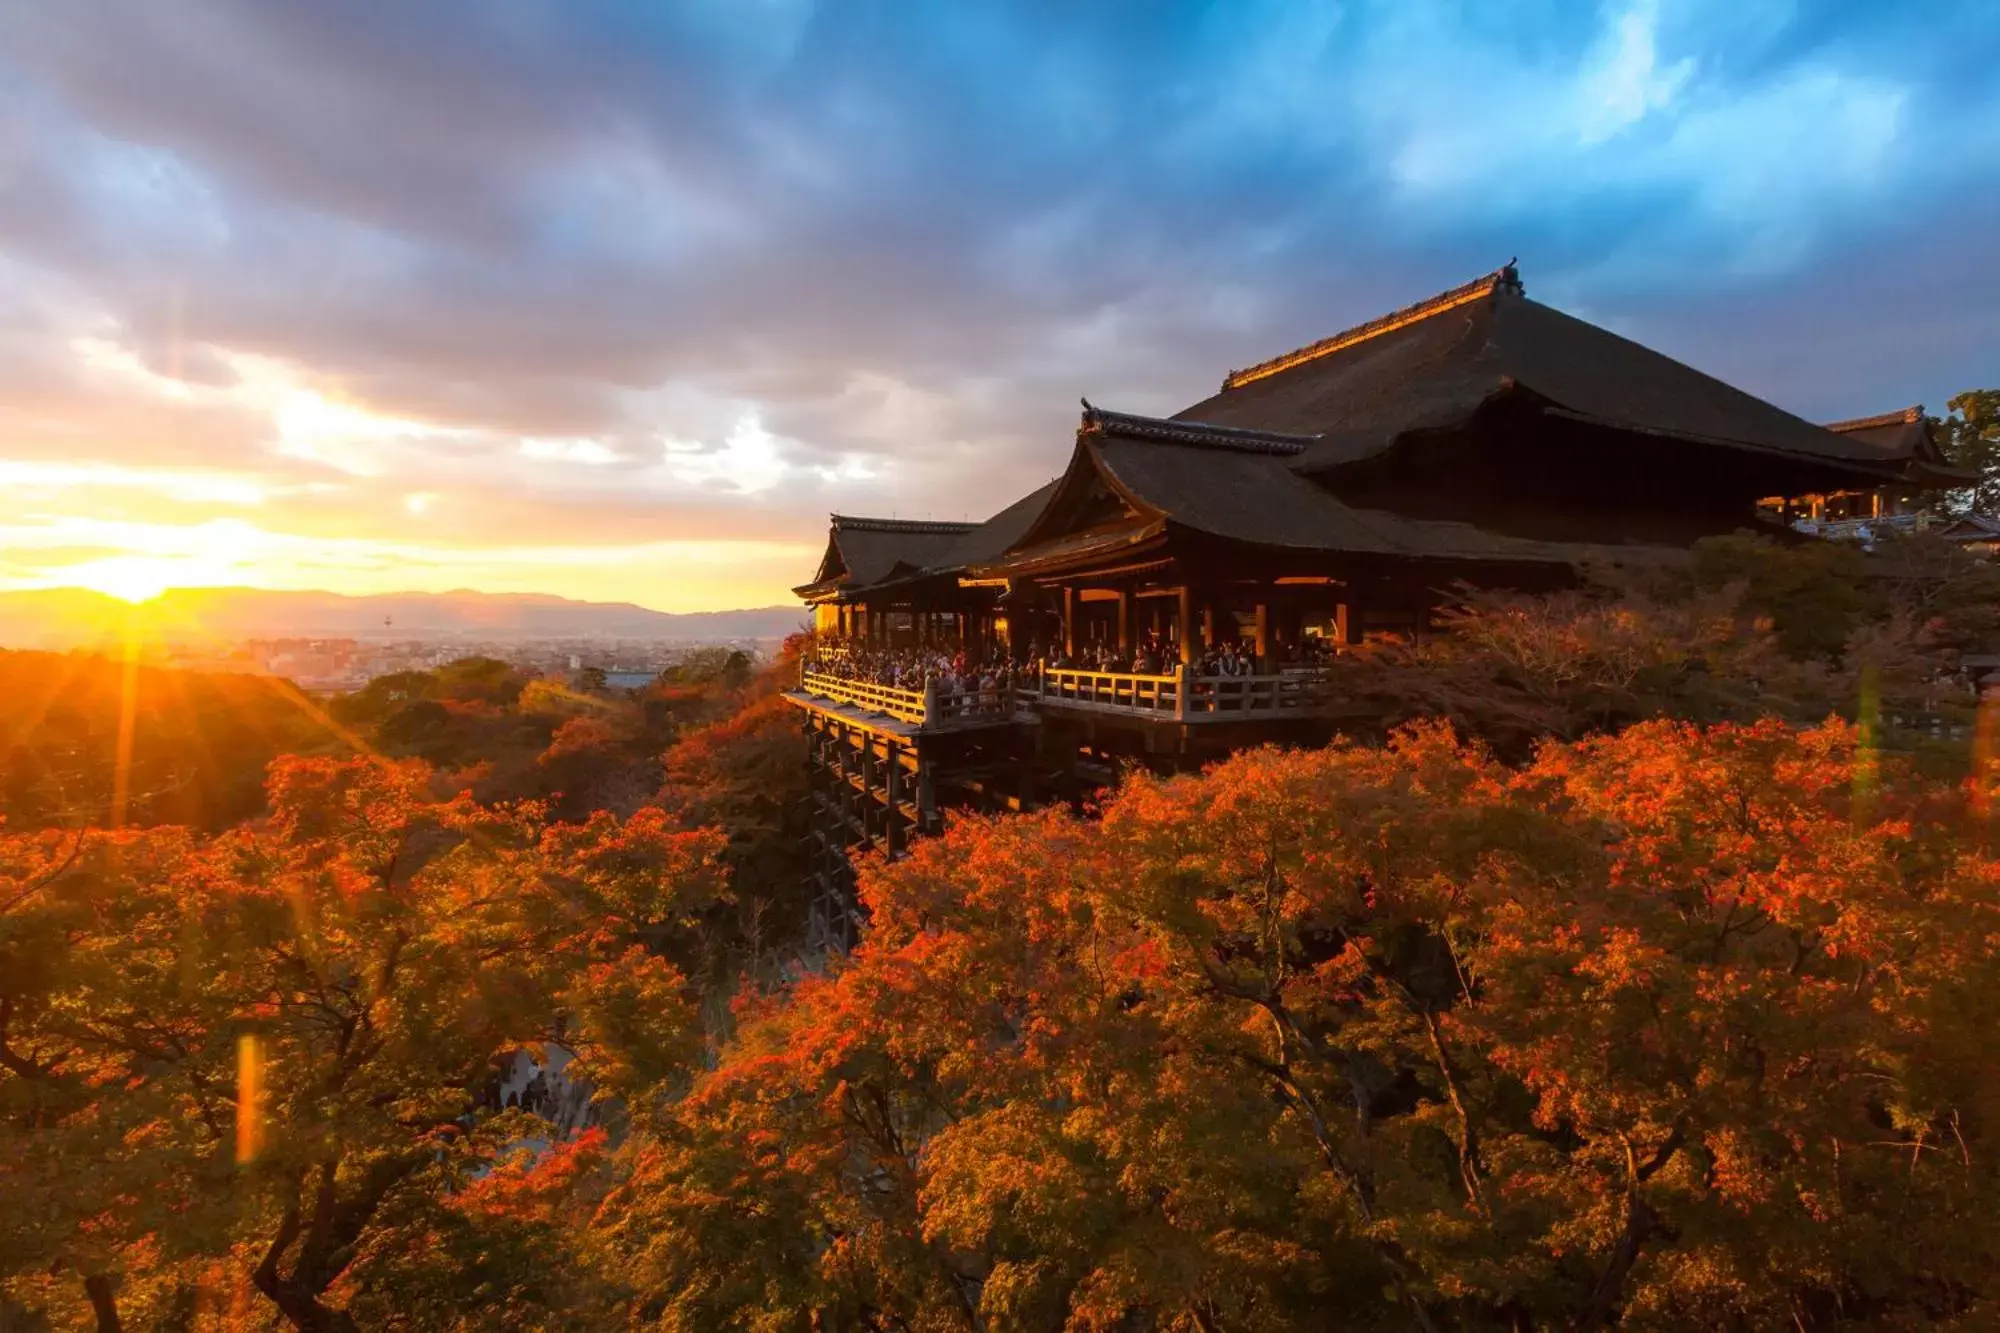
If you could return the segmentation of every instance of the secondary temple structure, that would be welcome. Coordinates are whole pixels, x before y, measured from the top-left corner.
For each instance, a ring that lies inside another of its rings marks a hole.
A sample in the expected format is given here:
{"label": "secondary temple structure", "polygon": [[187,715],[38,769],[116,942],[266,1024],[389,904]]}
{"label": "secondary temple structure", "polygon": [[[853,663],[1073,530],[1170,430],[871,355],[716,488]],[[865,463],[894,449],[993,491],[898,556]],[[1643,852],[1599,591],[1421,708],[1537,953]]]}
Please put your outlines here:
{"label": "secondary temple structure", "polygon": [[[1243,744],[1324,739],[1345,716],[1319,664],[1370,635],[1422,633],[1460,585],[1540,590],[1566,585],[1585,567],[1680,560],[1699,538],[1745,529],[1792,533],[1799,522],[1893,516],[1915,495],[1966,480],[1944,464],[1918,410],[1821,427],[1611,332],[1530,299],[1512,263],[1474,282],[1227,375],[1219,391],[1166,419],[1084,406],[1064,473],[978,525],[834,516],[818,573],[795,591],[813,608],[818,647],[790,698],[802,711],[812,748],[818,927],[835,947],[851,936],[851,855],[863,849],[894,857],[953,807],[1018,809],[1078,795],[1129,759],[1161,767],[1192,766]],[[968,670],[930,673],[883,664],[949,658]]]}

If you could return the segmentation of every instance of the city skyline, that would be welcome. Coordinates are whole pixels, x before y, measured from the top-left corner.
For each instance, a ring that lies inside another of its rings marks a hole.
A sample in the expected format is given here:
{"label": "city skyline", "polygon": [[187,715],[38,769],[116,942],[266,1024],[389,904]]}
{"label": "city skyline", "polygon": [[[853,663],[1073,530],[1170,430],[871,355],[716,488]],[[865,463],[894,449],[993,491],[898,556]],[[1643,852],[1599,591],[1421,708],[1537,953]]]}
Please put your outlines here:
{"label": "city skyline", "polygon": [[0,3],[0,485],[0,589],[79,585],[126,596],[203,583],[370,593],[476,587],[693,611],[781,603],[823,546],[827,511],[978,520],[1057,472],[1069,452],[1078,395],[1127,411],[1171,412],[1212,392],[1221,374],[1519,259],[1530,292],[1815,420],[1862,415],[1984,386],[1999,349],[2000,98],[1977,72],[2000,54],[2000,19],[1972,5],[1893,14],[1659,2],[1466,13],[1447,7],[911,8],[826,6],[440,5],[360,17],[334,5],[46,6]]}

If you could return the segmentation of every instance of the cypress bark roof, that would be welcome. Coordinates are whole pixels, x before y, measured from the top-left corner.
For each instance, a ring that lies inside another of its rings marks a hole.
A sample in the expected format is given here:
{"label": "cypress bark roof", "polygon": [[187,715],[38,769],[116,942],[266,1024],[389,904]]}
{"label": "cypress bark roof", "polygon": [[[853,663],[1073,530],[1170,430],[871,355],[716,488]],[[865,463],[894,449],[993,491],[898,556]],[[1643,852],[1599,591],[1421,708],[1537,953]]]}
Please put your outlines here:
{"label": "cypress bark roof", "polygon": [[1065,494],[1074,501],[1099,484],[1128,506],[1130,519],[1123,529],[1102,528],[1091,534],[1027,528],[1021,540],[987,567],[997,574],[1011,561],[1030,563],[1073,550],[1129,544],[1136,535],[1171,526],[1255,547],[1427,559],[1569,564],[1608,557],[1653,559],[1667,557],[1670,549],[1650,545],[1544,541],[1488,531],[1468,523],[1420,518],[1348,505],[1292,466],[1311,445],[1296,435],[1246,438],[1246,432],[1177,418],[1164,421],[1086,407],[1071,467],[1052,492],[1045,512],[1057,514]]}
{"label": "cypress bark roof", "polygon": [[831,514],[828,544],[814,580],[793,590],[802,597],[820,596],[835,591],[850,592],[932,566],[977,525],[970,523],[887,519]]}
{"label": "cypress bark roof", "polygon": [[1859,418],[1827,423],[1826,430],[1877,447],[1887,456],[1894,458],[1914,458],[1932,462],[1943,462],[1922,405],[1918,404],[1895,411]]}
{"label": "cypress bark roof", "polygon": [[1415,433],[1465,425],[1489,402],[1509,396],[1529,410],[1599,426],[1607,450],[1640,435],[1687,443],[1713,463],[1719,448],[1785,461],[1768,472],[1824,483],[1962,485],[1962,477],[1942,464],[1919,407],[1823,428],[1646,347],[1527,298],[1512,263],[1486,277],[1227,376],[1222,391],[1168,419],[1113,412],[1086,403],[1067,473],[977,526],[836,517],[819,578],[800,593],[817,597],[973,570],[985,575],[1072,566],[1076,557],[1157,542],[1173,528],[1257,547],[1423,559],[1572,564],[1607,558],[1672,558],[1713,516],[1695,505],[1619,517],[1617,527],[1583,520],[1529,538],[1461,522],[1359,507],[1337,497],[1343,467],[1380,455]]}
{"label": "cypress bark roof", "polygon": [[814,581],[793,590],[802,597],[823,596],[836,591],[846,596],[964,568],[994,559],[1016,541],[1043,508],[1058,483],[1053,480],[981,523],[915,521],[832,515],[827,550]]}
{"label": "cypress bark roof", "polygon": [[1461,423],[1491,397],[1521,391],[1577,417],[1614,427],[1711,444],[1828,462],[1879,466],[1886,457],[1874,444],[1815,425],[1649,348],[1527,298],[1512,265],[1480,280],[1229,376],[1220,392],[1178,413],[1177,420],[1322,437],[1299,460],[1304,471],[1323,471],[1382,452],[1404,433]]}

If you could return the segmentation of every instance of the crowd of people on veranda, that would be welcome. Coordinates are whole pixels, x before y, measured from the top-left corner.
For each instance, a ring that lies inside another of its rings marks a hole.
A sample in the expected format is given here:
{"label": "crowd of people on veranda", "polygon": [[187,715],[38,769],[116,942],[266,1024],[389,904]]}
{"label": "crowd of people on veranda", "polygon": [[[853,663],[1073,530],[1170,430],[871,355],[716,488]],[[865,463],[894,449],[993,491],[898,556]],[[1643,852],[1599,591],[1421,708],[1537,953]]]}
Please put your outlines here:
{"label": "crowd of people on veranda", "polygon": [[[832,677],[915,691],[931,686],[941,695],[1008,693],[1021,681],[1032,680],[1047,670],[1071,670],[1144,675],[1175,675],[1181,671],[1179,644],[1171,639],[1149,634],[1127,651],[1103,642],[1080,645],[1074,653],[1033,640],[1018,658],[1003,644],[992,645],[984,655],[973,656],[962,647],[930,646],[888,646],[828,638],[815,646],[808,669]],[[1260,674],[1257,660],[1249,645],[1234,641],[1206,646],[1187,671],[1196,678],[1237,678]],[[1267,671],[1311,669],[1327,662],[1335,650],[1330,640],[1309,636],[1277,647]]]}

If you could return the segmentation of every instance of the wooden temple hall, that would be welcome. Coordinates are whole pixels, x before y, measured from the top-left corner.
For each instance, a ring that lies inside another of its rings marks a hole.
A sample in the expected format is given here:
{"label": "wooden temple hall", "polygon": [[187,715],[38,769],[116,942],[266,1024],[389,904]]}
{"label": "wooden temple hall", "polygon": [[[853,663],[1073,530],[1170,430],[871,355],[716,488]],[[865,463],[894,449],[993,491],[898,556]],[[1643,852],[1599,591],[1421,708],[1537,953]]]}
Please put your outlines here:
{"label": "wooden temple hall", "polygon": [[[865,844],[892,855],[954,803],[1021,805],[1069,794],[1124,755],[1163,765],[1194,762],[1240,743],[1328,734],[1341,714],[1315,664],[1370,635],[1421,633],[1458,584],[1543,589],[1570,583],[1582,566],[1679,560],[1698,538],[1744,529],[1782,531],[1818,497],[1907,495],[1964,481],[1899,420],[1819,426],[1629,340],[1529,298],[1513,264],[1465,285],[1226,375],[1218,391],[1167,418],[1084,406],[1063,474],[978,525],[834,516],[820,570],[796,592],[813,607],[820,652],[793,695],[813,735],[829,885],[839,878],[848,850]],[[932,651],[984,662],[1010,657],[1021,669],[985,688],[978,672],[943,687],[912,672],[889,682],[865,665]],[[1226,674],[1212,654],[1230,647]]]}

